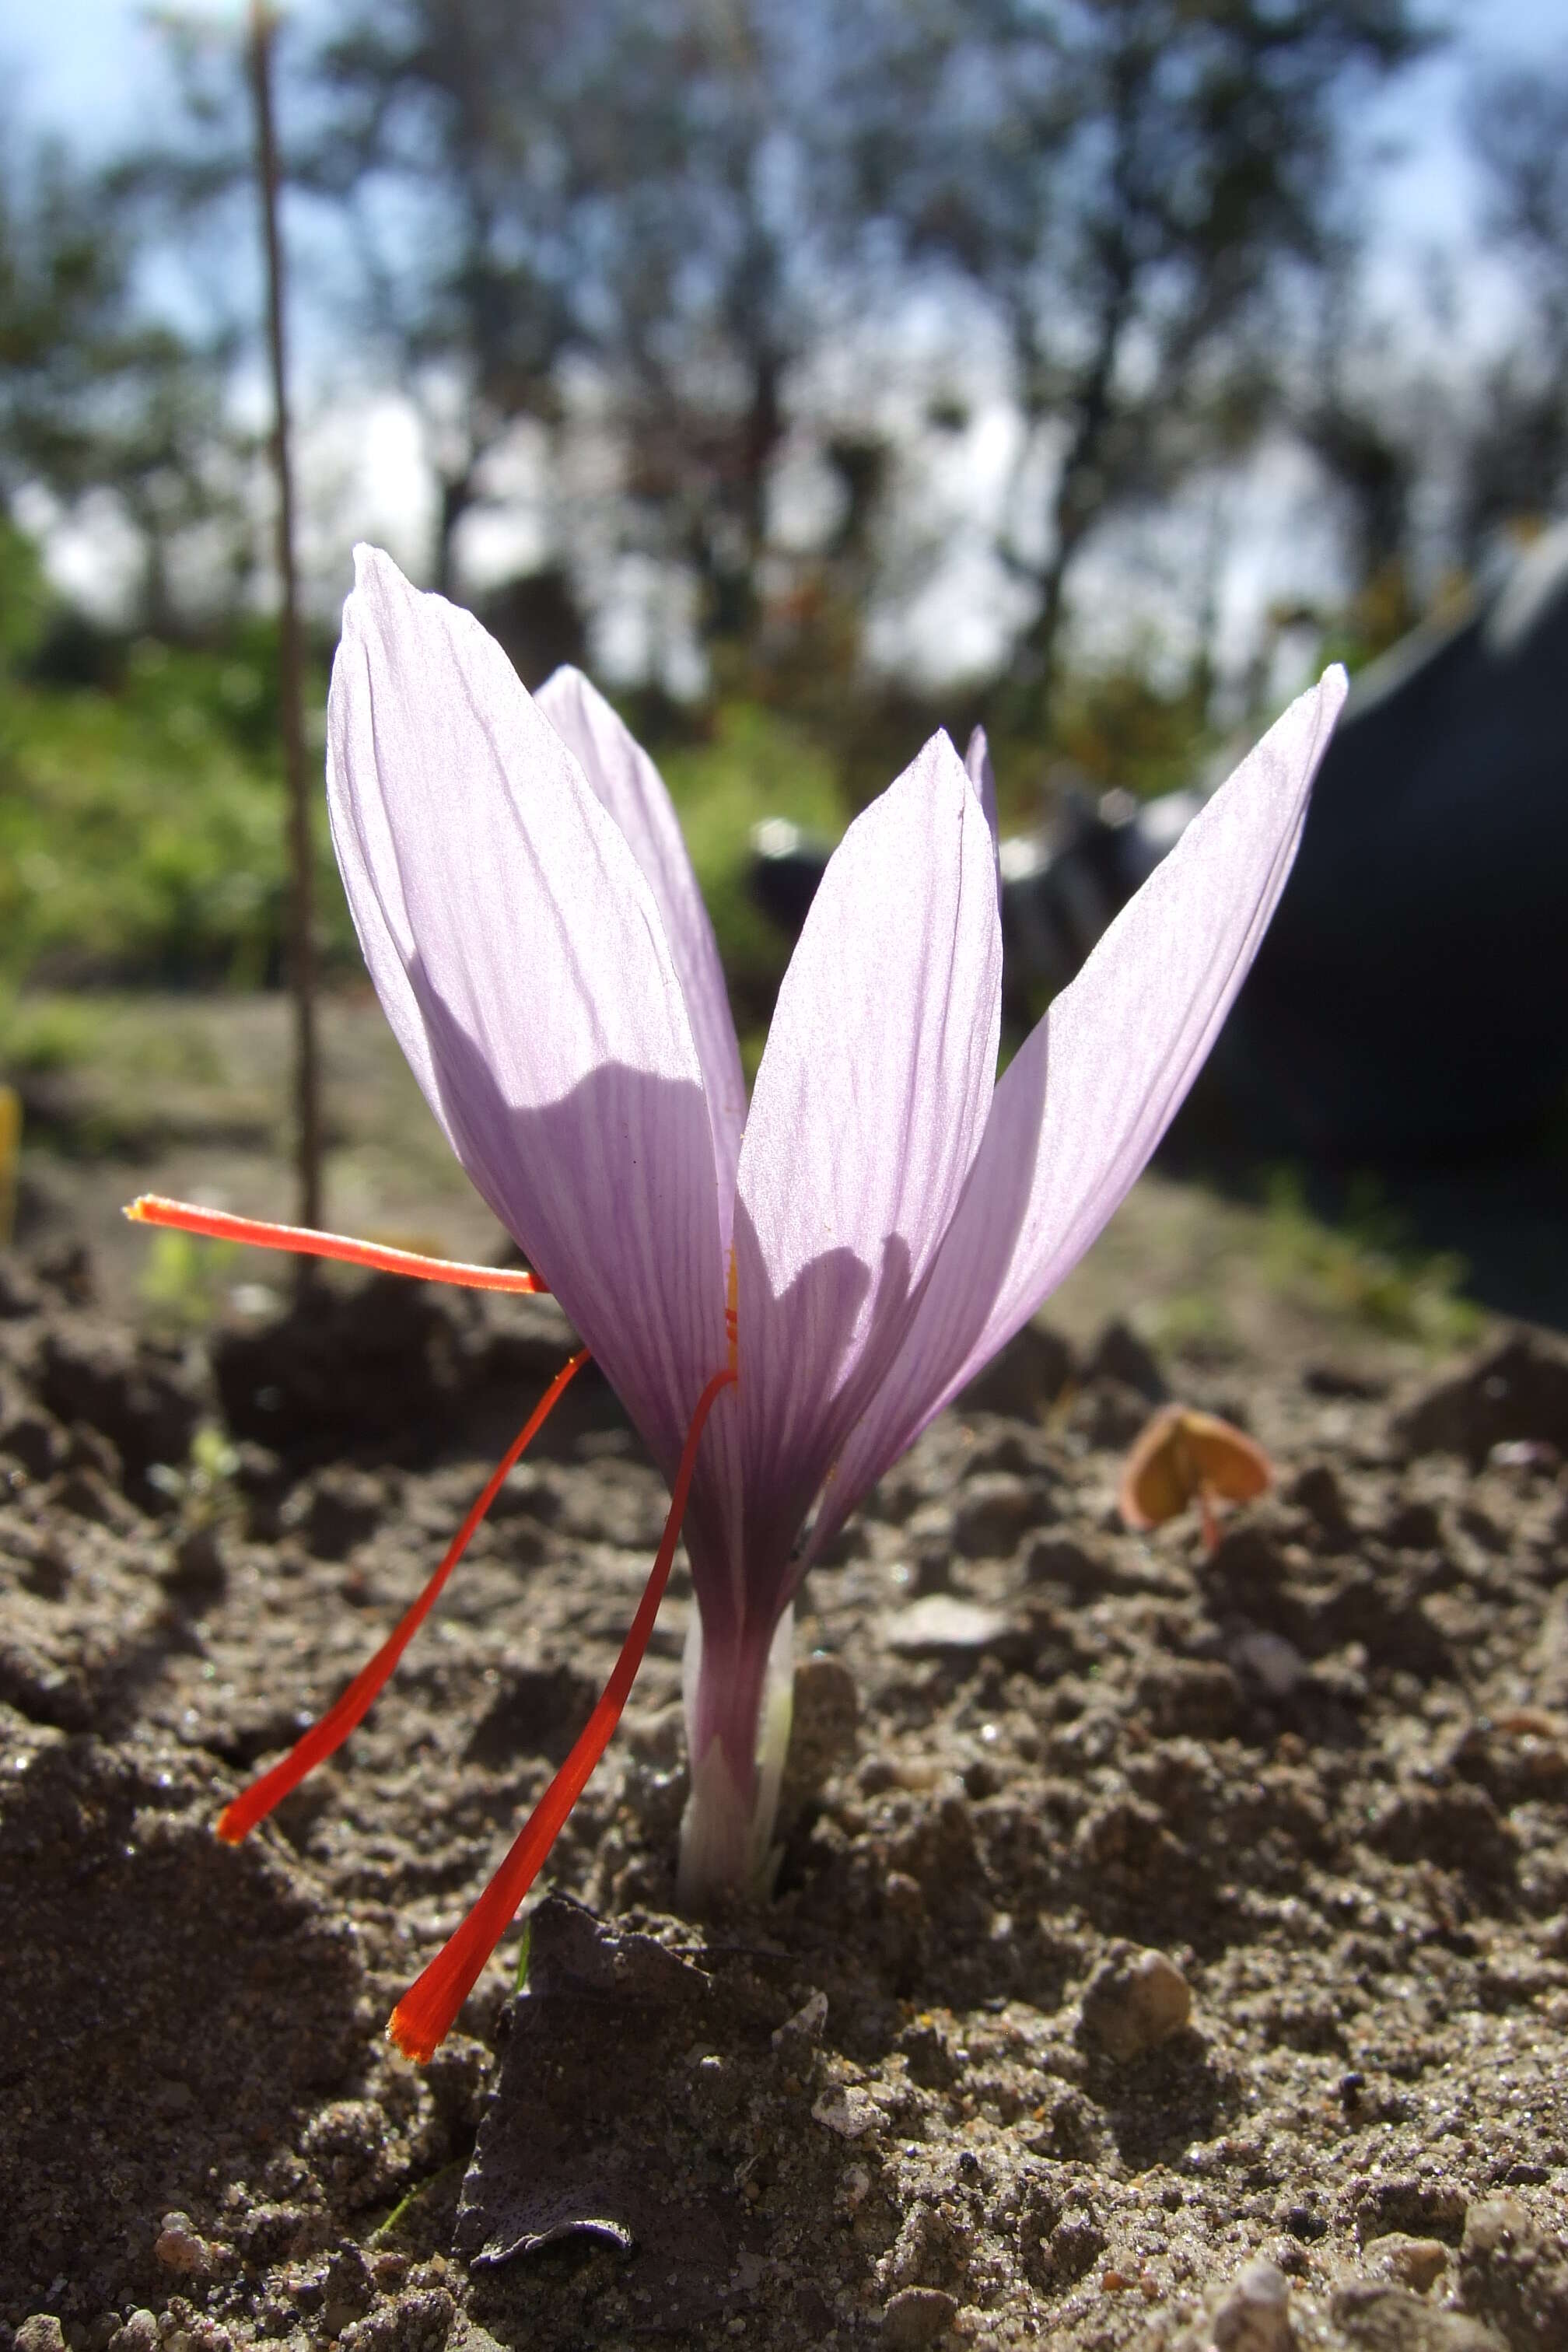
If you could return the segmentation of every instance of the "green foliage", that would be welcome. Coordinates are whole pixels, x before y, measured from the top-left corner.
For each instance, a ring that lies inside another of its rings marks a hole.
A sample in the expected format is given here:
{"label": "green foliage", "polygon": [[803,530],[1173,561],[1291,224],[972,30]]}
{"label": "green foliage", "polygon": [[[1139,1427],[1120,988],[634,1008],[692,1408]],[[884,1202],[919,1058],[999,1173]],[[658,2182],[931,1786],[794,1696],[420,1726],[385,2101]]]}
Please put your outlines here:
{"label": "green foliage", "polygon": [[[276,982],[281,968],[286,912],[283,785],[273,746],[275,654],[270,632],[254,630],[218,651],[177,651],[149,638],[131,646],[118,689],[63,691],[35,683],[13,687],[0,719],[0,982],[183,984],[217,981],[249,988]],[[328,957],[353,958],[352,931],[321,825],[317,868]]]}
{"label": "green foliage", "polygon": [[83,999],[52,995],[37,998],[0,992],[0,1066],[13,1076],[42,1076],[76,1068],[91,1057],[100,1021],[92,1005]]}
{"label": "green foliage", "polygon": [[1149,665],[1117,665],[1068,672],[1062,677],[1050,706],[1052,750],[1080,772],[1095,790],[1121,788],[1147,798],[1193,782],[1205,741],[1205,721],[1198,691],[1191,685],[1167,690],[1155,682]]}
{"label": "green foliage", "polygon": [[1267,1187],[1266,1269],[1281,1288],[1388,1336],[1441,1350],[1474,1341],[1482,1325],[1479,1311],[1458,1294],[1468,1269],[1457,1253],[1424,1253],[1411,1244],[1401,1221],[1384,1203],[1373,1179],[1352,1183],[1342,1219],[1329,1224],[1311,1213],[1300,1174],[1292,1168],[1273,1171]]}
{"label": "green foliage", "polygon": [[204,1329],[221,1313],[241,1252],[234,1243],[199,1239],[180,1231],[163,1230],[152,1236],[138,1288],[152,1322],[177,1332]]}
{"label": "green foliage", "polygon": [[45,581],[41,561],[34,544],[0,513],[0,671],[5,671],[34,653],[45,632],[53,601]]}
{"label": "green foliage", "polygon": [[791,944],[753,905],[747,891],[751,828],[763,816],[783,816],[811,831],[837,836],[845,822],[831,759],[791,722],[752,703],[731,702],[715,711],[708,740],[666,751],[660,762],[683,827],[695,870],[710,912],[742,1034],[765,1022]]}

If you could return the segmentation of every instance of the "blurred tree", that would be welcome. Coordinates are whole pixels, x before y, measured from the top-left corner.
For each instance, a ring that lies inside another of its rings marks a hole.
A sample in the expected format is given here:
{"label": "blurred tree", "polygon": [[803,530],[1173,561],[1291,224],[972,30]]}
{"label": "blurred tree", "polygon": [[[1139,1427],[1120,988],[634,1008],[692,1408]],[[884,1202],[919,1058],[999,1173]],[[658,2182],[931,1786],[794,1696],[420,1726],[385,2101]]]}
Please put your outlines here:
{"label": "blurred tree", "polygon": [[42,488],[68,510],[92,491],[110,491],[138,535],[143,560],[139,618],[156,630],[174,625],[169,551],[180,534],[232,522],[237,510],[235,486],[218,454],[226,445],[220,371],[205,352],[167,323],[150,318],[136,297],[136,238],[112,179],[78,168],[60,143],[0,136],[0,503],[9,515],[24,488]]}
{"label": "blurred tree", "polygon": [[1335,151],[1348,72],[1387,73],[1423,45],[1408,0],[930,0],[899,61],[896,82],[930,130],[910,171],[886,173],[881,194],[918,256],[969,282],[1005,325],[1026,435],[1003,553],[1035,593],[1035,614],[1021,644],[1020,686],[1037,702],[1047,695],[1071,566],[1106,518],[1150,498],[1244,436],[1271,403],[1258,325],[1292,269],[1320,261],[1337,194]]}
{"label": "blurred tree", "polygon": [[1568,498],[1568,55],[1565,50],[1553,68],[1512,68],[1491,75],[1477,85],[1468,124],[1474,152],[1482,167],[1486,192],[1483,227],[1495,249],[1513,263],[1524,313],[1511,344],[1480,375],[1464,438],[1459,527],[1462,553],[1473,563],[1499,526],[1513,520],[1536,521]]}
{"label": "blurred tree", "polygon": [[1413,625],[1419,613],[1417,525],[1421,499],[1450,446],[1443,394],[1424,362],[1407,357],[1408,321],[1383,317],[1369,296],[1365,243],[1358,234],[1326,237],[1317,273],[1303,302],[1300,357],[1282,353],[1273,370],[1284,421],[1313,458],[1340,520],[1340,538],[1348,597],[1346,653],[1366,657],[1383,650]]}
{"label": "blurred tree", "polygon": [[588,69],[605,33],[601,0],[544,0],[522,9],[505,0],[399,0],[374,5],[349,0],[313,60],[317,116],[298,160],[301,179],[344,208],[360,271],[362,324],[383,363],[416,409],[438,493],[432,553],[436,585],[452,593],[458,530],[482,496],[487,465],[521,417],[551,428],[559,421],[561,365],[582,340],[580,196],[593,165],[579,143]]}
{"label": "blurred tree", "polygon": [[9,510],[19,488],[31,480],[69,496],[90,469],[104,382],[117,371],[125,352],[128,259],[122,246],[100,217],[97,191],[55,142],[25,142],[9,124],[0,126],[0,491]]}
{"label": "blurred tree", "polygon": [[792,374],[823,333],[832,274],[859,227],[847,151],[843,62],[869,0],[834,6],[821,0],[551,0],[521,11],[500,0],[353,0],[318,61],[329,109],[316,148],[316,178],[352,207],[366,278],[369,326],[420,406],[440,486],[435,572],[450,583],[456,530],[482,493],[486,467],[520,417],[557,434],[563,423],[563,371],[583,362],[620,457],[613,540],[694,571],[707,634],[739,636],[753,628],[769,524],[769,479],[791,424]]}
{"label": "blurred tree", "polygon": [[875,121],[865,107],[865,59],[875,51],[888,0],[680,0],[645,55],[655,105],[634,101],[616,132],[622,173],[617,238],[607,274],[614,315],[612,358],[623,384],[637,488],[678,523],[677,542],[697,574],[707,634],[724,640],[753,638],[763,616],[776,464],[792,436],[816,447],[841,509],[823,553],[833,560],[863,547],[884,478],[881,449],[865,415],[816,413],[805,378],[811,365],[846,327],[893,295],[862,199],[859,151]]}

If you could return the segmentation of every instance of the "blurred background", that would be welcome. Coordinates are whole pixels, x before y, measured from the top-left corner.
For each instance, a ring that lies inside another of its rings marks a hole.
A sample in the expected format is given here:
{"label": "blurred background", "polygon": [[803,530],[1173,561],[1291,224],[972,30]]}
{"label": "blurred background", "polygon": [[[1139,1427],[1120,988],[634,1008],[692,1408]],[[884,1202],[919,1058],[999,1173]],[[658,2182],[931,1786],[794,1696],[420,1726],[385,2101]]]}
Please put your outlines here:
{"label": "blurred background", "polygon": [[[296,0],[274,39],[310,762],[353,539],[367,536],[487,620],[531,685],[567,658],[591,670],[661,761],[713,912],[748,1060],[754,1066],[790,934],[753,843],[828,842],[936,727],[988,727],[1018,882],[1216,774],[1330,657],[1370,681],[1314,886],[1349,924],[1351,946],[1303,899],[1251,1026],[1119,1225],[1111,1275],[1194,1347],[1247,1339],[1258,1280],[1425,1347],[1462,1335],[1471,1301],[1568,1322],[1568,1108],[1560,992],[1537,942],[1568,881],[1563,730],[1541,680],[1568,675],[1552,524],[1568,510],[1568,43],[1545,0]],[[89,1235],[110,1297],[176,1325],[267,1300],[277,1266],[123,1230],[115,1205],[150,1188],[275,1217],[290,1213],[286,833],[263,269],[245,10],[11,0],[0,40],[0,1059],[23,1136],[1,1211],[35,1253]],[[327,1223],[472,1255],[498,1242],[423,1113],[365,986],[321,826],[318,858]],[[1297,985],[1352,1032],[1362,993],[1321,979],[1387,931],[1388,893],[1415,895],[1410,962],[1386,965],[1406,1019],[1421,952],[1481,1005],[1471,1063],[1443,1061],[1444,1117],[1384,1118],[1351,1115],[1289,999]],[[1009,926],[1009,1008],[1035,1014],[1118,902],[1104,877],[1089,915]],[[1456,787],[1422,782],[1458,722],[1486,719]],[[1390,778],[1408,789],[1376,845],[1354,831]],[[1517,730],[1527,664],[1535,734]]]}

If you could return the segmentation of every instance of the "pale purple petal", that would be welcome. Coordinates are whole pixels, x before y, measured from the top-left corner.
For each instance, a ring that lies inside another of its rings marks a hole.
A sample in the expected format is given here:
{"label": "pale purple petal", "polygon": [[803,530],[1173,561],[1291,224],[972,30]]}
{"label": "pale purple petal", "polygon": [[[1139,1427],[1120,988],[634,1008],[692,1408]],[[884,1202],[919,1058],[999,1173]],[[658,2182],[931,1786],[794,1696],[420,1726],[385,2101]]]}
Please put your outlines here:
{"label": "pale purple petal", "polygon": [[668,1472],[673,1468],[700,1386],[723,1357],[723,1276],[711,1140],[700,1068],[658,910],[631,849],[556,732],[540,715],[500,650],[469,614],[413,590],[385,556],[362,549],[331,688],[327,785],[334,841],[370,972],[419,1080],[472,1180],[558,1297]]}
{"label": "pale purple petal", "polygon": [[696,880],[677,817],[658,769],[609,704],[577,669],[566,666],[557,670],[540,690],[535,702],[580,763],[595,793],[624,833],[658,906],[678,977],[680,981],[708,1098],[719,1183],[721,1240],[728,1245],[736,1167],[746,1111],[746,1094],[736,1036],[713,930]]}
{"label": "pale purple petal", "polygon": [[740,1344],[738,1406],[719,1443],[738,1447],[748,1587],[769,1585],[783,1564],[761,1554],[792,1539],[848,1428],[897,1351],[983,1133],[994,1083],[1000,1007],[1000,936],[992,843],[980,802],[945,735],[936,737],[889,791],[852,824],[826,869],[783,984],[756,1085],[741,1156],[735,1229]]}
{"label": "pale purple petal", "polygon": [[972,731],[964,760],[965,770],[979,798],[990,831],[994,849],[998,837],[998,819],[996,790],[994,769],[985,730],[977,725]]}
{"label": "pale purple petal", "polygon": [[1294,860],[1312,782],[1347,689],[1338,667],[1296,701],[1212,800],[1103,936],[1074,983],[1055,1001],[997,1086],[984,1141],[905,1349],[843,1452],[815,1535],[818,1547],[925,1424],[1031,1315],[1087,1250],[1140,1174],[1203,1063],[1247,971]]}

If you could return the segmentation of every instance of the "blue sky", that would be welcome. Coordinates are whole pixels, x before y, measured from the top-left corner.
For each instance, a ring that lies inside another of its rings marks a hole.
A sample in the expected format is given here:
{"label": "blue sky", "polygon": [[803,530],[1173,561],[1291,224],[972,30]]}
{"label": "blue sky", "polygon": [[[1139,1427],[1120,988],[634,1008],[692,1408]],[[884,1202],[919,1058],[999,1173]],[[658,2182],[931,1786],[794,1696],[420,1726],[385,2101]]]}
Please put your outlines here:
{"label": "blue sky", "polygon": [[[7,0],[0,51],[7,68],[21,68],[20,112],[36,122],[47,122],[90,145],[110,145],[144,123],[160,93],[159,55],[163,38],[151,21],[157,11],[133,0]],[[1489,58],[1542,58],[1568,43],[1562,0],[1451,0],[1449,6],[1428,8],[1428,16],[1451,27],[1458,50]],[[1411,79],[1400,98],[1384,108],[1392,128],[1425,147],[1443,140],[1467,67],[1461,57],[1451,56]],[[193,17],[241,22],[244,0],[190,0],[177,13]],[[296,0],[283,12],[288,22],[305,25],[328,14],[328,0]]]}
{"label": "blue sky", "polygon": [[[1568,47],[1562,0],[1451,0],[1425,9],[1430,22],[1446,24],[1453,37],[1449,46],[1364,110],[1359,130],[1370,142],[1387,142],[1402,151],[1402,161],[1381,173],[1379,212],[1384,234],[1394,246],[1462,241],[1468,221],[1473,188],[1457,125],[1464,87],[1480,64],[1545,58]],[[158,9],[134,0],[7,0],[0,39],[0,68],[13,91],[12,120],[33,127],[56,129],[86,152],[105,152],[144,132],[169,91],[163,66],[165,37],[155,23]],[[178,0],[169,13],[239,26],[246,15],[245,0]],[[282,11],[286,23],[306,27],[331,13],[331,0],[295,0]]]}

